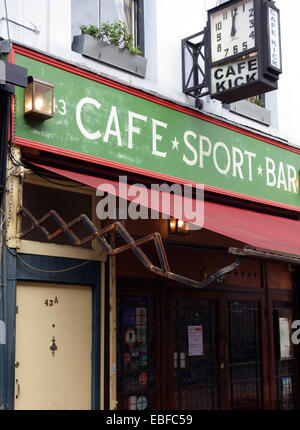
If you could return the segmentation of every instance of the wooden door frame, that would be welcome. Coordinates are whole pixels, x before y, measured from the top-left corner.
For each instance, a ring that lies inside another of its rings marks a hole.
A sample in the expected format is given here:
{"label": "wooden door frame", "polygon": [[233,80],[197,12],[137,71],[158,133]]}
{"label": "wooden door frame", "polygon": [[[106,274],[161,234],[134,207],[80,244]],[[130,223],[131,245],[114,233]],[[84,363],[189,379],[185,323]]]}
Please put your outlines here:
{"label": "wooden door frame", "polygon": [[91,409],[100,409],[100,391],[101,377],[100,366],[101,356],[100,333],[101,309],[101,263],[97,262],[90,262],[88,266],[79,267],[70,271],[60,271],[66,268],[76,266],[84,261],[81,260],[68,258],[28,255],[21,255],[22,259],[28,264],[37,268],[48,268],[43,272],[37,271],[27,268],[16,256],[16,250],[8,250],[5,246],[3,250],[7,267],[6,280],[8,288],[5,289],[4,303],[6,311],[7,342],[5,346],[5,357],[3,365],[5,377],[3,390],[6,401],[5,409],[14,409],[15,391],[15,355],[16,335],[15,331],[16,323],[16,287],[18,282],[26,281],[27,282],[60,284],[90,286],[92,287],[92,354]]}
{"label": "wooden door frame", "polygon": [[[261,360],[262,398],[262,409],[269,409],[270,400],[268,386],[270,378],[269,363],[268,336],[268,331],[266,316],[267,308],[266,298],[264,292],[259,293],[251,291],[247,293],[228,293],[224,292],[224,297],[226,317],[227,336],[228,338],[228,318],[227,305],[229,301],[233,301],[235,300],[239,301],[252,302],[259,302],[261,307],[260,314],[261,343]],[[230,401],[229,392],[223,394],[226,399],[226,403],[225,408],[231,411],[230,405]],[[229,375],[227,370],[227,389],[229,389]]]}
{"label": "wooden door frame", "polygon": [[[263,408],[268,408],[269,400],[267,385],[264,381],[269,379],[268,365],[268,355],[265,311],[266,313],[266,303],[264,290],[260,291],[234,292],[223,291],[211,289],[200,290],[174,289],[169,289],[170,293],[169,298],[170,301],[175,298],[184,298],[189,299],[193,298],[203,300],[215,300],[217,308],[217,355],[217,362],[219,363],[218,376],[218,404],[220,410],[230,410],[229,385],[229,377],[227,364],[226,362],[224,372],[220,372],[222,357],[227,355],[226,353],[228,338],[228,322],[227,303],[232,300],[245,301],[258,301],[261,305],[260,319],[262,336],[261,342],[262,368],[262,386]],[[174,367],[170,364],[174,362],[173,355],[174,349],[173,320],[174,316],[172,311],[169,323],[169,331],[170,339],[168,351],[167,361],[170,365],[167,373],[169,381],[173,381],[169,385],[169,396],[170,402],[167,409],[174,407],[172,391],[174,392]]]}
{"label": "wooden door frame", "polygon": [[[158,300],[157,321],[160,332],[160,341],[157,345],[156,361],[158,359],[159,378],[163,382],[157,392],[160,403],[161,409],[174,409],[174,329],[173,325],[174,315],[172,299],[177,298],[215,300],[217,305],[217,348],[219,366],[221,357],[225,351],[228,337],[228,322],[227,303],[232,300],[245,301],[256,301],[260,303],[261,309],[260,315],[261,335],[261,363],[262,391],[262,409],[267,410],[275,409],[275,370],[272,306],[274,301],[283,301],[291,303],[295,309],[295,299],[293,291],[269,290],[265,288],[241,288],[234,292],[232,287],[227,285],[222,288],[218,285],[213,285],[207,289],[199,290],[176,287],[170,282],[158,279],[148,280],[135,279],[129,278],[127,286],[119,287],[117,291],[122,294],[149,295],[155,296]],[[223,373],[218,371],[218,389],[219,395],[218,402],[220,410],[230,410],[229,381],[228,371]],[[133,285],[137,283],[143,284],[142,288]],[[299,393],[298,375],[297,380],[297,393]],[[295,354],[298,362],[299,354]],[[165,339],[170,340],[165,343]]]}
{"label": "wooden door frame", "polygon": [[[268,316],[267,320],[269,337],[268,341],[269,343],[269,358],[270,380],[270,409],[276,410],[276,387],[275,374],[276,370],[275,357],[275,345],[273,323],[274,325],[273,316],[273,303],[276,302],[288,303],[291,304],[293,315],[295,315],[297,311],[297,305],[295,301],[295,295],[293,291],[288,291],[274,290],[268,289],[267,300]],[[295,348],[296,368],[297,375],[296,390],[297,405],[299,409],[298,405],[300,397],[300,387],[299,380],[300,374],[299,369],[300,357],[299,352],[297,348]]]}
{"label": "wooden door frame", "polygon": [[[164,403],[165,388],[163,383],[160,382],[163,381],[164,370],[161,358],[162,357],[161,352],[164,342],[162,341],[163,337],[162,332],[165,328],[161,323],[163,303],[162,294],[163,286],[160,279],[151,280],[147,279],[121,278],[117,278],[117,283],[116,296],[146,296],[155,298],[154,306],[155,324],[155,333],[161,333],[159,340],[154,339],[155,347],[155,367],[156,371],[155,380],[155,394],[156,392],[154,409],[157,410],[163,409]],[[138,286],[142,283],[142,287]],[[155,284],[155,286],[151,286],[151,284]]]}

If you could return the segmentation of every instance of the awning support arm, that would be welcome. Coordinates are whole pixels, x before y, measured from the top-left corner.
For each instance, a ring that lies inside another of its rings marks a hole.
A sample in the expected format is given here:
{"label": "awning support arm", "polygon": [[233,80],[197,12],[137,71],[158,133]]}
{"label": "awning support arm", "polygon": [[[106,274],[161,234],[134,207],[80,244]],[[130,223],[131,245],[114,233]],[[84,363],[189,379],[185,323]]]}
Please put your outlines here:
{"label": "awning support arm", "polygon": [[281,253],[277,253],[267,250],[262,250],[250,248],[239,248],[231,247],[227,250],[230,254],[235,255],[242,257],[259,258],[271,261],[285,262],[297,265],[300,265],[300,258],[289,254]]}
{"label": "awning support arm", "polygon": [[[62,233],[66,234],[74,246],[80,247],[89,242],[95,239],[98,241],[108,256],[113,256],[121,253],[127,250],[131,249],[138,259],[144,266],[148,270],[158,275],[197,289],[205,288],[222,276],[236,269],[242,263],[242,257],[238,257],[235,262],[220,269],[201,282],[172,273],[170,269],[165,249],[160,233],[154,233],[135,240],[132,237],[122,224],[118,220],[112,223],[100,230],[97,229],[89,218],[84,214],[77,217],[68,223],[65,222],[56,211],[51,210],[39,220],[32,215],[28,209],[22,206],[21,211],[30,220],[32,224],[30,228],[20,234],[20,238],[24,238],[33,231],[37,230],[50,241]],[[153,240],[161,267],[153,265],[140,246]],[[115,230],[124,240],[125,244],[116,248],[112,248],[106,239],[104,235]],[[75,225],[81,223],[92,233],[83,239],[79,239],[72,229]],[[59,227],[56,231],[50,234],[43,225],[49,219],[55,220]]]}

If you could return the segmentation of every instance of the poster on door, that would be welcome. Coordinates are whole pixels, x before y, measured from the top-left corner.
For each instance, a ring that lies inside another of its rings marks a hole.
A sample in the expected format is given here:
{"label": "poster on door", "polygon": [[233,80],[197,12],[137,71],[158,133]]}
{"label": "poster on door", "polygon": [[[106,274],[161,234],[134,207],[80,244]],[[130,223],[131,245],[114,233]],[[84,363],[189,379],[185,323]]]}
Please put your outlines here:
{"label": "poster on door", "polygon": [[202,326],[197,325],[199,326],[188,326],[188,355],[191,356],[199,356],[203,355],[203,333]]}

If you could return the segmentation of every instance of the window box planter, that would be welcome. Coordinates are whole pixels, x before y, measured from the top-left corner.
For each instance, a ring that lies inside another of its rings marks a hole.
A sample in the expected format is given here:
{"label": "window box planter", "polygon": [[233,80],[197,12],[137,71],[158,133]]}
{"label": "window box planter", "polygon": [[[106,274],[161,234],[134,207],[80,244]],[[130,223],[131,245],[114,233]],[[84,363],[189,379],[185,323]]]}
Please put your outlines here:
{"label": "window box planter", "polygon": [[72,50],[85,56],[123,70],[141,77],[145,77],[147,63],[147,59],[140,55],[132,54],[125,48],[119,48],[113,45],[94,38],[91,36],[83,33],[82,35],[74,36],[72,44]]}
{"label": "window box planter", "polygon": [[229,104],[229,109],[230,111],[251,119],[252,119],[263,124],[270,126],[271,122],[271,111],[265,108],[245,100],[244,100]]}

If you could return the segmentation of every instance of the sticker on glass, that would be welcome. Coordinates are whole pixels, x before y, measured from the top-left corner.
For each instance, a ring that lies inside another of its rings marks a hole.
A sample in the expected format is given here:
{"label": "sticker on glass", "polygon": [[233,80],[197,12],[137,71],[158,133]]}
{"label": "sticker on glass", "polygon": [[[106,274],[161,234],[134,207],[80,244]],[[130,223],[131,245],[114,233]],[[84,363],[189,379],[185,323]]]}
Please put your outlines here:
{"label": "sticker on glass", "polygon": [[139,382],[141,385],[145,385],[148,381],[148,376],[146,372],[142,372],[139,377]]}
{"label": "sticker on glass", "polygon": [[188,326],[188,355],[191,356],[199,356],[203,355],[203,333],[202,326],[198,325],[200,326]]}
{"label": "sticker on glass", "polygon": [[147,398],[144,396],[140,396],[137,400],[137,409],[140,410],[145,410],[147,407]]}
{"label": "sticker on glass", "polygon": [[137,408],[137,396],[129,396],[128,403],[128,409],[131,410],[136,410]]}
{"label": "sticker on glass", "polygon": [[137,340],[136,330],[134,328],[130,328],[128,329],[127,329],[124,336],[125,342],[128,346],[134,346]]}
{"label": "sticker on glass", "polygon": [[136,308],[136,325],[145,326],[147,325],[147,309],[144,307],[138,307],[140,308]]}
{"label": "sticker on glass", "polygon": [[124,353],[124,363],[127,364],[130,362],[131,358],[131,357],[130,353]]}

